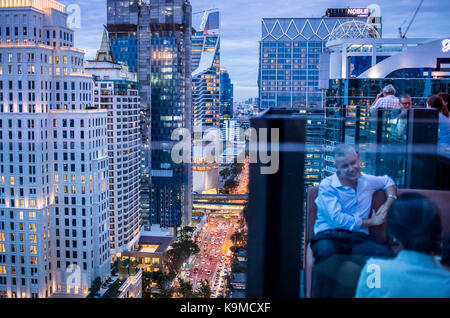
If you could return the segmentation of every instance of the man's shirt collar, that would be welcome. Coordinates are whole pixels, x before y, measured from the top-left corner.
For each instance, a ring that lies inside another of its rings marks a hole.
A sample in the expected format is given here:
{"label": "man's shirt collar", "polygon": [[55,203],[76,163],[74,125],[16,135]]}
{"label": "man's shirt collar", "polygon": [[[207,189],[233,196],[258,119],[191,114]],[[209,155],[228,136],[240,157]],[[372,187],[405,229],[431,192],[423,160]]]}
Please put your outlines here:
{"label": "man's shirt collar", "polygon": [[[337,175],[337,173],[334,173],[331,178],[331,185],[336,188],[343,187],[343,186],[340,180]],[[362,172],[361,171],[359,178],[358,177],[358,182],[364,178],[365,176],[366,175]]]}

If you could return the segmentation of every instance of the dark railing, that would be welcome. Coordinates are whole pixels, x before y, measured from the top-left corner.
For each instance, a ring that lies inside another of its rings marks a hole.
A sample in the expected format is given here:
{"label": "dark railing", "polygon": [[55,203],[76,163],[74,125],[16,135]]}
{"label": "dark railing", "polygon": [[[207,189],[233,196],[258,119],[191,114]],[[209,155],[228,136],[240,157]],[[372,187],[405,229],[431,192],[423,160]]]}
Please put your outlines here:
{"label": "dark railing", "polygon": [[[305,130],[306,123],[305,116],[293,115],[289,111],[269,109],[260,116],[251,120],[251,127],[255,128],[258,133],[261,128],[278,128],[280,137],[278,158],[279,168],[274,174],[261,174],[261,168],[266,165],[258,159],[257,163],[251,163],[250,171],[248,226],[248,238],[247,297],[298,297],[300,288],[301,252],[303,205],[304,150],[300,147],[304,144],[306,135]],[[250,157],[254,149],[258,154],[261,145],[251,138],[250,143]],[[271,144],[269,139],[269,149],[273,149]]]}

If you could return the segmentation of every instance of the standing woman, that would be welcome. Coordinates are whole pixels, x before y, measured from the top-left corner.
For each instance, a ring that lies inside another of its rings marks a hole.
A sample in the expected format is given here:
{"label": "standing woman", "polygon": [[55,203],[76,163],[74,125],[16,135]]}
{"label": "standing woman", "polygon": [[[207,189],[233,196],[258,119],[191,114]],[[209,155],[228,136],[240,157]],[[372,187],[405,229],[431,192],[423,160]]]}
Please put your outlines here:
{"label": "standing woman", "polygon": [[446,154],[447,156],[450,155],[450,118],[448,109],[447,104],[441,96],[437,95],[433,95],[428,98],[427,103],[427,108],[435,108],[439,110],[439,114],[438,137],[438,151]]}

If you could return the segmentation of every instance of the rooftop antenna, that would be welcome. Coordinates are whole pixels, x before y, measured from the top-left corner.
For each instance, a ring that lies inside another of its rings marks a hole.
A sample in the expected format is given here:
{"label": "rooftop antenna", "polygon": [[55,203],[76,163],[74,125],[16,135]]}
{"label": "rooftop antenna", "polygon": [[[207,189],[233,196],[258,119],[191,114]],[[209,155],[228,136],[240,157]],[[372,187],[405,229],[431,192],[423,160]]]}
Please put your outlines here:
{"label": "rooftop antenna", "polygon": [[402,36],[401,25],[399,28],[399,32],[400,38],[405,38],[407,33],[415,18],[424,0],[421,0],[416,10],[415,10],[414,14],[405,31],[403,35]]}

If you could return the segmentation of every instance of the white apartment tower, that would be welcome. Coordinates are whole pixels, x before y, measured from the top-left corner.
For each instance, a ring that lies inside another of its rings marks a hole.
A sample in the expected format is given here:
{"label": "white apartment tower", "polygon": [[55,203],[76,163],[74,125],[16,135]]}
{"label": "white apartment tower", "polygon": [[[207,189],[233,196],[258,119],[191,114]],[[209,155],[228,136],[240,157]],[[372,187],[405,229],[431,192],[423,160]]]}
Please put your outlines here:
{"label": "white apartment tower", "polygon": [[107,132],[108,138],[107,142],[109,161],[109,196],[110,218],[110,242],[112,262],[121,252],[133,250],[137,244],[139,237],[141,221],[139,207],[139,150],[141,142],[139,126],[140,99],[138,90],[137,73],[129,72],[127,67],[122,64],[116,63],[110,51],[110,46],[107,32],[104,31],[102,43],[95,60],[89,60],[85,71],[94,75],[94,84],[93,103],[96,108],[107,110]]}
{"label": "white apartment tower", "polygon": [[64,5],[52,0],[0,0],[0,297],[85,297],[93,280],[98,276],[103,282],[110,274],[109,217],[108,194],[107,111],[94,108],[92,104],[93,76],[83,73],[84,52],[73,47],[73,31],[66,26],[67,16]]}

